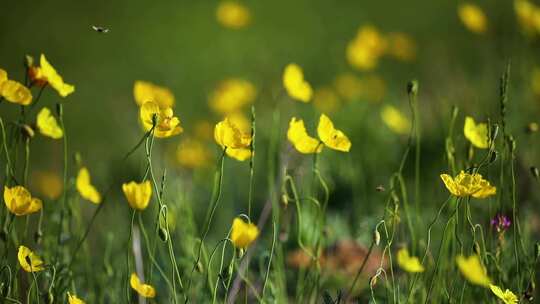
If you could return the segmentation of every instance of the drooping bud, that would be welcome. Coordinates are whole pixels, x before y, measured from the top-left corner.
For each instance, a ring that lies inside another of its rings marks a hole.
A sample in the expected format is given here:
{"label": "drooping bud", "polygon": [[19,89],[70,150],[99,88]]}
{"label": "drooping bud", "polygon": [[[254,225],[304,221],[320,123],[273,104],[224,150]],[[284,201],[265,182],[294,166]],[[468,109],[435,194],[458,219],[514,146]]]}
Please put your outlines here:
{"label": "drooping bud", "polygon": [[33,138],[35,134],[34,130],[28,125],[26,124],[24,124],[21,126],[23,134],[28,138]]}
{"label": "drooping bud", "polygon": [[416,96],[418,92],[418,81],[416,80],[411,80],[407,85],[407,93],[411,95],[415,95]]}
{"label": "drooping bud", "polygon": [[377,228],[375,228],[373,236],[373,241],[376,246],[378,246],[380,243],[380,239],[381,237],[379,232]]}
{"label": "drooping bud", "polygon": [[530,169],[531,173],[536,180],[539,180],[540,176],[540,172],[538,168],[534,166],[531,166]]}
{"label": "drooping bud", "polygon": [[167,231],[167,230],[162,227],[159,227],[158,234],[161,240],[161,241],[166,242],[168,241],[168,237],[169,235]]}

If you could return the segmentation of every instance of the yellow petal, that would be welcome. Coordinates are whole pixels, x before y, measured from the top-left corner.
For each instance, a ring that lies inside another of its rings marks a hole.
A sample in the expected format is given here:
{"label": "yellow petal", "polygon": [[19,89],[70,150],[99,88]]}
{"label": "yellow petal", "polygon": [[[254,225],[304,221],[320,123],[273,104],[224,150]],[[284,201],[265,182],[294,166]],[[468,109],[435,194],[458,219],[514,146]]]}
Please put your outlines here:
{"label": "yellow petal", "polygon": [[44,107],[40,111],[37,116],[37,125],[39,132],[45,136],[50,137],[54,139],[58,139],[63,137],[63,131],[58,124],[55,118],[51,113],[51,112],[48,108]]}
{"label": "yellow petal", "polygon": [[144,130],[147,132],[151,130],[153,125],[153,119],[156,119],[155,123],[156,123],[154,130],[154,136],[158,138],[165,138],[173,136],[180,133],[184,130],[180,125],[180,120],[174,116],[172,108],[169,107],[165,108],[161,108],[156,102],[148,101],[143,104],[140,108],[139,114],[139,118]]}
{"label": "yellow petal", "polygon": [[67,296],[68,294],[68,303],[71,304],[84,304],[86,303],[75,295],[71,295],[68,291]]}
{"label": "yellow petal", "polygon": [[459,269],[461,273],[470,283],[481,286],[485,287],[489,287],[492,281],[488,276],[486,270],[482,264],[480,259],[478,255],[472,255],[469,257],[465,257],[460,255],[456,257],[456,262]]}
{"label": "yellow petal", "polygon": [[425,270],[418,258],[419,257],[410,256],[408,250],[405,248],[401,248],[397,253],[397,262],[400,267],[404,270],[408,272],[415,273],[423,272]]}
{"label": "yellow petal", "polygon": [[231,240],[237,248],[246,248],[258,237],[259,233],[257,226],[252,223],[248,223],[244,222],[245,221],[238,217],[233,220],[231,231]]}
{"label": "yellow petal", "polygon": [[446,174],[441,174],[440,177],[443,181],[446,187],[450,192],[452,194],[456,196],[460,196],[462,195],[458,190],[453,179],[450,175]]}
{"label": "yellow petal", "polygon": [[137,105],[141,106],[145,103],[149,101],[156,103],[159,107],[164,108],[169,108],[174,106],[175,102],[175,98],[172,92],[168,88],[157,85],[150,82],[137,80],[139,81],[135,81],[133,91],[135,100]]}
{"label": "yellow petal", "polygon": [[156,296],[156,292],[154,288],[150,285],[141,283],[139,277],[134,273],[132,273],[130,279],[130,284],[133,289],[140,295],[146,298],[153,298]]}
{"label": "yellow petal", "polygon": [[130,207],[139,210],[144,210],[149,204],[152,193],[152,189],[150,181],[145,181],[141,183],[137,183],[133,181],[122,184],[122,189]]}
{"label": "yellow petal", "polygon": [[291,98],[304,102],[308,102],[312,99],[313,91],[311,85],[306,81],[304,79],[303,70],[296,64],[292,63],[287,65],[284,71],[283,76],[283,84],[287,92]]}
{"label": "yellow petal", "polygon": [[14,214],[20,216],[26,215],[37,212],[42,208],[42,204],[41,200],[32,197],[29,191],[25,187],[21,186],[15,186],[11,188],[4,186],[4,201],[8,210]]}
{"label": "yellow petal", "polygon": [[23,85],[16,81],[10,80],[6,80],[0,83],[0,95],[6,99],[9,102],[26,106],[27,105],[31,104],[32,100],[32,95],[29,89]]}
{"label": "yellow petal", "polygon": [[481,34],[486,32],[488,27],[488,23],[487,18],[484,13],[482,9],[476,5],[469,3],[465,3],[458,6],[458,15],[460,19],[467,29],[474,33]]}
{"label": "yellow petal", "polygon": [[6,71],[2,69],[0,69],[0,84],[7,80],[8,80],[8,75]]}
{"label": "yellow petal", "polygon": [[74,85],[66,84],[61,76],[57,72],[54,68],[48,61],[43,54],[40,57],[40,67],[42,76],[45,77],[50,86],[57,91],[60,96],[65,97],[69,95],[74,92],[75,88]]}
{"label": "yellow petal", "polygon": [[308,135],[304,124],[303,120],[293,117],[290,122],[288,131],[287,136],[288,140],[292,143],[296,150],[303,154],[320,153],[322,150],[323,146],[320,141]]}
{"label": "yellow petal", "polygon": [[341,131],[334,128],[332,121],[325,115],[321,114],[317,130],[318,135],[321,141],[328,147],[332,149],[344,152],[349,152],[351,147],[351,143],[347,136]]}
{"label": "yellow petal", "polygon": [[484,149],[488,148],[489,139],[488,138],[488,131],[487,124],[483,123],[476,124],[472,117],[467,116],[465,119],[464,130],[464,134],[467,139],[477,148]]}
{"label": "yellow petal", "polygon": [[42,271],[44,268],[43,262],[40,257],[33,252],[28,248],[24,246],[19,246],[17,257],[20,265],[26,272],[35,272]]}
{"label": "yellow petal", "polygon": [[85,199],[95,204],[99,204],[101,201],[101,196],[97,189],[91,184],[91,180],[89,171],[86,167],[82,167],[79,171],[76,180],[76,187],[80,195]]}
{"label": "yellow petal", "polygon": [[249,9],[245,6],[241,4],[236,1],[220,1],[216,11],[216,16],[217,20],[222,26],[233,29],[238,29],[246,27],[250,23],[251,19],[251,14]]}
{"label": "yellow petal", "polygon": [[513,292],[508,289],[507,289],[503,292],[501,288],[495,285],[491,284],[489,286],[492,292],[500,299],[505,303],[503,304],[514,304],[519,302],[517,297]]}
{"label": "yellow petal", "polygon": [[385,105],[381,112],[381,118],[386,125],[395,133],[405,135],[409,134],[411,128],[411,124],[409,120],[396,108],[390,105]]}
{"label": "yellow petal", "polygon": [[221,81],[209,97],[209,105],[212,110],[220,114],[228,114],[236,112],[246,105],[251,104],[256,97],[257,93],[254,85],[248,81],[242,79],[232,78]]}

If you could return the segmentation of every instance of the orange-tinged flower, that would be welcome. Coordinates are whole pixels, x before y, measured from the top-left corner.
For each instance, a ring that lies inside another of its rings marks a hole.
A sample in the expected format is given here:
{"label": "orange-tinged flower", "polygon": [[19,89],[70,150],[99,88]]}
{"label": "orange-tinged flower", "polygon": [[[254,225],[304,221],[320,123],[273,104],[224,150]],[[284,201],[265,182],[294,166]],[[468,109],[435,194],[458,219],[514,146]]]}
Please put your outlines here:
{"label": "orange-tinged flower", "polygon": [[344,152],[349,152],[351,147],[351,143],[347,136],[340,130],[336,129],[335,128],[332,121],[324,114],[321,114],[318,125],[317,130],[318,136],[323,143],[328,147],[332,149]]}
{"label": "orange-tinged flower", "polygon": [[172,92],[168,88],[154,84],[150,82],[145,81],[137,80],[134,84],[133,92],[135,101],[136,101],[137,105],[141,106],[149,101],[156,103],[159,107],[164,108],[169,108],[174,106],[175,102],[175,98]]}
{"label": "orange-tinged flower", "polygon": [[140,295],[146,298],[153,298],[156,296],[156,292],[154,287],[148,284],[146,284],[142,283],[136,273],[132,273],[130,279],[130,286]]}
{"label": "orange-tinged flower", "polygon": [[19,263],[23,269],[27,272],[36,272],[44,270],[44,264],[40,257],[32,251],[27,247],[20,245],[18,251],[18,255],[17,255]]}
{"label": "orange-tinged flower", "polygon": [[233,220],[231,235],[231,240],[235,247],[242,249],[246,248],[257,238],[259,234],[259,230],[256,225],[252,223],[248,223],[244,222],[245,221],[238,217]]}
{"label": "orange-tinged flower", "polygon": [[123,192],[131,208],[142,211],[148,206],[152,193],[152,189],[150,181],[145,181],[141,183],[137,183],[134,181],[130,181],[132,182],[122,184],[122,188]]}
{"label": "orange-tinged flower", "polygon": [[29,68],[29,74],[31,79],[34,84],[39,85],[49,84],[61,97],[65,97],[69,95],[75,91],[75,86],[65,83],[63,79],[57,72],[54,68],[47,60],[45,56],[41,53],[40,60],[40,67],[33,67],[35,66]]}
{"label": "orange-tinged flower", "polygon": [[490,185],[489,181],[483,179],[483,178],[479,173],[471,174],[462,171],[454,178],[447,174],[441,174],[440,176],[444,183],[447,189],[454,195],[460,197],[473,196],[471,197],[482,199],[496,194],[496,187]]}
{"label": "orange-tinged flower", "polygon": [[153,128],[155,118],[154,136],[160,138],[167,138],[181,133],[183,129],[180,125],[180,121],[178,117],[174,116],[173,110],[169,107],[163,108],[156,103],[151,101],[147,101],[140,107],[139,118],[144,130],[148,132]]}
{"label": "orange-tinged flower", "polygon": [[286,65],[283,75],[283,84],[289,96],[294,99],[307,103],[311,100],[313,94],[313,90],[310,84],[304,79],[304,75],[302,70],[300,66],[294,63]]}
{"label": "orange-tinged flower", "polygon": [[216,19],[222,26],[233,29],[240,29],[245,27],[249,25],[251,21],[251,15],[250,11],[247,7],[236,1],[230,1],[226,0],[224,1],[220,1],[216,11]]}
{"label": "orange-tinged flower", "polygon": [[42,201],[39,199],[31,196],[31,194],[25,187],[21,186],[15,186],[11,188],[4,186],[4,201],[9,211],[18,216],[26,215],[37,212],[42,208]]}
{"label": "orange-tinged flower", "polygon": [[101,195],[93,184],[92,186],[90,174],[86,167],[81,167],[78,173],[76,180],[76,187],[80,195],[85,199],[95,204],[99,204],[101,201]]}
{"label": "orange-tinged flower", "polygon": [[296,150],[303,154],[320,153],[323,148],[323,144],[319,140],[308,135],[303,120],[293,117],[289,124],[289,128],[287,134],[287,139],[292,143]]}

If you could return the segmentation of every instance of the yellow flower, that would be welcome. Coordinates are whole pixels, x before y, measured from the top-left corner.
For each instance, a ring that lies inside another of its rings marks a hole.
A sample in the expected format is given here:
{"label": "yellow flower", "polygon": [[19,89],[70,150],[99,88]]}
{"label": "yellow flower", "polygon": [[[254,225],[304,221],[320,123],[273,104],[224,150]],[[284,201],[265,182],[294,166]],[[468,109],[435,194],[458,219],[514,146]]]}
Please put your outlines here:
{"label": "yellow flower", "polygon": [[488,276],[486,270],[482,264],[478,255],[472,255],[469,257],[465,257],[461,255],[456,257],[456,262],[459,269],[461,273],[470,283],[482,286],[487,287],[491,284],[491,280]]}
{"label": "yellow flower", "polygon": [[338,96],[334,90],[330,87],[325,86],[315,90],[314,94],[313,103],[315,107],[321,112],[328,113],[334,112],[338,110],[340,106],[340,100]]}
{"label": "yellow flower", "polygon": [[286,66],[284,70],[283,77],[283,84],[289,96],[294,99],[307,103],[311,100],[313,93],[312,87],[304,78],[303,72],[300,66],[296,64],[292,63]]}
{"label": "yellow flower", "polygon": [[483,179],[483,178],[479,173],[471,174],[462,171],[454,178],[447,174],[441,174],[440,176],[444,183],[447,189],[454,195],[460,197],[465,197],[470,195],[475,198],[485,198],[496,194],[496,187],[490,185],[489,181]]}
{"label": "yellow flower", "polygon": [[231,235],[231,239],[235,247],[242,249],[246,248],[257,238],[259,234],[259,230],[256,225],[252,223],[248,223],[244,222],[245,221],[238,217],[233,220]]}
{"label": "yellow flower", "polygon": [[411,124],[408,118],[401,113],[398,109],[390,105],[385,105],[381,111],[381,118],[386,125],[395,133],[405,135],[409,134],[411,128]]}
{"label": "yellow flower", "polygon": [[140,295],[146,298],[153,298],[156,296],[156,292],[153,286],[146,284],[141,283],[141,282],[139,278],[136,273],[132,273],[130,279],[130,284],[133,289]]}
{"label": "yellow flower", "polygon": [[165,138],[173,136],[180,133],[184,130],[180,125],[180,121],[178,117],[175,117],[172,108],[168,107],[162,108],[156,103],[151,101],[147,101],[140,108],[139,117],[144,130],[148,132],[152,129],[154,116],[156,120],[156,125],[153,132],[156,138]]}
{"label": "yellow flower", "polygon": [[208,149],[204,143],[200,141],[195,139],[187,138],[182,141],[178,146],[176,152],[176,158],[179,164],[184,167],[188,168],[193,169],[206,166],[209,164],[211,155]]}
{"label": "yellow flower", "polygon": [[0,69],[0,86],[4,81],[8,80],[8,76],[6,71],[2,69]]}
{"label": "yellow flower", "polygon": [[371,70],[377,66],[379,58],[383,55],[387,48],[387,41],[379,32],[375,27],[367,25],[369,26],[364,26],[359,29],[355,38],[348,43],[346,50],[346,57],[350,65],[360,70]]}
{"label": "yellow flower", "polygon": [[322,143],[319,140],[308,135],[304,124],[303,120],[293,117],[289,124],[289,128],[287,134],[287,138],[300,153],[308,154],[315,153],[319,153],[322,151],[323,147]]}
{"label": "yellow flower", "polygon": [[424,272],[424,268],[417,257],[413,256],[410,256],[408,250],[405,248],[401,248],[397,253],[397,262],[400,267],[404,270],[408,272],[415,273]]}
{"label": "yellow flower", "polygon": [[464,134],[467,139],[476,147],[481,149],[485,149],[489,147],[488,131],[487,124],[483,123],[476,124],[472,117],[467,116],[465,119],[464,130]]}
{"label": "yellow flower", "polygon": [[21,186],[15,186],[11,188],[4,186],[4,201],[9,211],[18,216],[26,215],[37,212],[42,208],[42,201],[39,199],[31,196],[31,194],[25,187]]}
{"label": "yellow flower", "polygon": [[32,174],[32,180],[39,193],[43,195],[49,199],[54,200],[60,197],[63,187],[63,183],[61,179],[57,173],[50,171],[37,171]]}
{"label": "yellow flower", "polygon": [[334,86],[339,95],[343,98],[349,101],[355,100],[359,99],[362,94],[363,94],[364,88],[360,79],[351,73],[345,73],[338,75],[334,81]]}
{"label": "yellow flower", "polygon": [[99,204],[101,201],[101,196],[97,189],[91,183],[91,179],[89,171],[86,167],[81,167],[78,173],[76,180],[76,187],[80,195],[85,199],[95,204]]}
{"label": "yellow flower", "polygon": [[122,184],[122,188],[123,192],[131,208],[142,211],[148,206],[152,193],[152,189],[150,181],[145,181],[141,183],[137,183],[134,181],[130,181],[132,182]]}
{"label": "yellow flower", "polygon": [[240,29],[245,27],[250,24],[251,20],[251,14],[249,9],[245,6],[236,1],[221,1],[217,8],[216,12],[216,16],[217,20],[222,26],[233,29]]}
{"label": "yellow flower", "polygon": [[[0,78],[0,96],[7,100],[9,102],[25,106],[31,104],[32,100],[32,95],[29,89],[23,85],[16,81],[7,79],[7,74],[0,77],[6,77],[2,82]],[[1,70],[2,71],[5,73],[5,71]]]}
{"label": "yellow flower", "polygon": [[54,139],[59,139],[63,137],[63,131],[58,124],[55,118],[51,113],[51,112],[48,108],[44,107],[40,111],[37,116],[37,122],[36,122],[38,129],[42,135],[50,137]]}
{"label": "yellow flower", "polygon": [[68,291],[67,293],[68,299],[68,303],[71,304],[84,304],[86,303],[75,295],[71,295]]}
{"label": "yellow flower", "polygon": [[229,114],[238,111],[246,105],[251,104],[256,97],[257,93],[255,86],[250,82],[242,79],[232,78],[221,81],[209,97],[209,104],[212,110],[221,114]]}
{"label": "yellow flower", "polygon": [[392,56],[399,60],[407,62],[412,61],[416,58],[416,45],[413,39],[409,35],[399,32],[394,33],[387,34],[388,44],[388,53]]}
{"label": "yellow flower", "polygon": [[45,56],[41,53],[40,60],[40,67],[30,67],[30,76],[34,84],[39,85],[43,85],[48,83],[53,89],[57,91],[60,96],[65,97],[69,95],[75,91],[75,86],[65,83],[63,79],[57,72],[54,68],[47,60]]}
{"label": "yellow flower", "polygon": [[135,81],[133,90],[134,98],[138,106],[141,106],[147,102],[151,101],[155,103],[162,108],[166,108],[173,107],[175,103],[175,98],[172,92],[168,88],[157,85],[150,82],[138,80],[139,81]]}
{"label": "yellow flower", "polygon": [[231,157],[240,161],[248,160],[251,156],[251,152],[249,148],[251,143],[251,132],[250,125],[246,118],[239,114],[233,114],[235,115],[230,115],[216,125],[214,129],[214,139],[224,150],[226,147],[226,154]]}
{"label": "yellow flower", "polygon": [[514,0],[514,8],[518,22],[523,30],[527,35],[532,35],[540,33],[540,8],[533,3],[529,1],[525,0]]}
{"label": "yellow flower", "polygon": [[332,149],[344,152],[349,152],[351,147],[351,143],[347,136],[340,130],[335,129],[332,122],[325,114],[321,114],[318,125],[317,130],[318,136],[323,143],[328,147]]}
{"label": "yellow flower", "polygon": [[513,292],[508,289],[507,289],[503,292],[501,288],[495,285],[491,284],[489,286],[492,292],[500,299],[505,303],[503,304],[514,304],[519,302],[517,297]]}
{"label": "yellow flower", "polygon": [[19,246],[18,253],[18,259],[19,263],[23,269],[27,272],[36,272],[44,270],[44,264],[40,257],[33,252],[28,248],[24,246]]}
{"label": "yellow flower", "polygon": [[488,27],[488,23],[487,18],[481,8],[474,4],[469,3],[465,3],[458,6],[458,15],[460,19],[467,29],[474,33],[481,34],[486,32]]}

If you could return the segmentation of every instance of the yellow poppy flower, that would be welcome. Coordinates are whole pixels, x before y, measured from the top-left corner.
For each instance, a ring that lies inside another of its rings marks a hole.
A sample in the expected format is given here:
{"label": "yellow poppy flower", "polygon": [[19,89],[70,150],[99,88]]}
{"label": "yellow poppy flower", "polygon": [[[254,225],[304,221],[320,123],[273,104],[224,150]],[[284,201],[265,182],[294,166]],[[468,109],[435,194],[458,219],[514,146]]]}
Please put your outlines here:
{"label": "yellow poppy flower", "polygon": [[488,27],[488,23],[487,18],[482,9],[478,6],[474,4],[470,3],[465,3],[458,6],[458,15],[461,21],[467,29],[474,33],[481,34],[486,32]]}
{"label": "yellow poppy flower", "polygon": [[[25,106],[31,104],[32,100],[32,95],[30,91],[27,87],[16,81],[7,79],[7,73],[0,77],[5,78],[3,81],[0,81],[0,96],[9,102]],[[2,70],[4,73],[6,72]]]}
{"label": "yellow poppy flower", "polygon": [[155,137],[161,138],[165,138],[173,136],[180,133],[184,130],[180,125],[180,121],[178,117],[175,117],[172,108],[168,107],[162,109],[156,102],[148,101],[143,104],[140,108],[139,117],[144,130],[148,132],[150,131],[153,125],[154,116],[157,118],[156,125],[154,129],[154,133]]}
{"label": "yellow poppy flower", "polygon": [[518,22],[526,35],[532,36],[536,34],[540,33],[540,7],[529,1],[525,0],[514,0],[514,8]]}
{"label": "yellow poppy flower", "polygon": [[47,60],[45,56],[41,53],[40,60],[40,67],[30,67],[29,73],[31,78],[32,82],[37,85],[43,85],[48,83],[61,97],[65,97],[69,95],[75,91],[75,86],[65,83],[63,79],[57,72],[54,68]]}
{"label": "yellow poppy flower", "polygon": [[286,66],[284,70],[283,77],[283,84],[289,96],[294,99],[307,103],[312,99],[313,91],[311,85],[304,79],[304,75],[301,67],[296,64],[292,63]]}
{"label": "yellow poppy flower", "polygon": [[472,255],[469,257],[467,257],[460,255],[456,257],[456,262],[459,269],[461,273],[470,283],[481,286],[485,287],[489,287],[492,281],[488,276],[486,270],[482,264],[478,255]]}
{"label": "yellow poppy flower", "polygon": [[150,181],[145,181],[141,183],[137,183],[134,181],[130,181],[132,182],[122,184],[122,188],[123,192],[131,208],[142,211],[148,206],[152,193],[152,189]]}
{"label": "yellow poppy flower", "polygon": [[328,147],[332,149],[344,152],[349,152],[351,147],[351,143],[347,136],[341,131],[334,128],[334,126],[332,122],[325,114],[321,114],[318,125],[317,130],[318,136],[323,143]]}
{"label": "yellow poppy flower", "polygon": [[401,268],[406,271],[411,273],[415,273],[424,272],[424,268],[417,257],[413,256],[410,256],[408,250],[405,248],[401,248],[397,253],[397,262],[400,267]]}
{"label": "yellow poppy flower", "polygon": [[211,155],[208,149],[204,143],[200,141],[195,139],[188,138],[181,141],[176,150],[176,159],[179,164],[184,167],[192,169],[203,167],[207,166],[210,162]]}
{"label": "yellow poppy flower", "polygon": [[246,105],[251,104],[256,97],[257,93],[255,86],[248,81],[242,79],[232,78],[221,81],[209,97],[209,105],[212,110],[220,114],[227,114],[239,111],[243,107]]}
{"label": "yellow poppy flower", "polygon": [[346,58],[350,65],[357,69],[365,71],[367,70],[371,70],[377,66],[380,57],[385,53],[388,44],[386,40],[375,27],[367,25],[369,26],[364,26],[359,29],[355,38],[348,43],[346,50]]}
{"label": "yellow poppy flower", "polygon": [[245,221],[238,217],[233,220],[231,235],[231,240],[235,247],[242,249],[246,248],[257,238],[259,234],[259,230],[256,225],[252,223],[248,223],[244,222]]}
{"label": "yellow poppy flower", "polygon": [[409,35],[399,32],[394,33],[390,33],[387,35],[388,45],[388,54],[399,60],[407,62],[413,61],[416,57],[416,45],[413,39]]}
{"label": "yellow poppy flower", "polygon": [[251,14],[249,9],[245,6],[236,1],[220,1],[216,11],[216,18],[219,23],[223,26],[227,28],[236,29],[240,29],[245,27],[249,25],[251,21]]}
{"label": "yellow poppy flower", "polygon": [[19,263],[23,269],[27,272],[36,272],[44,270],[44,264],[40,257],[28,248],[24,246],[19,246],[18,253],[18,259]]}
{"label": "yellow poppy flower", "polygon": [[37,122],[36,122],[38,129],[42,135],[50,137],[54,139],[58,139],[63,137],[63,131],[58,124],[55,117],[51,113],[51,112],[48,108],[44,107],[40,111],[37,116]]}
{"label": "yellow poppy flower", "polygon": [[214,139],[222,148],[226,148],[226,154],[231,157],[237,160],[242,161],[249,159],[251,156],[251,152],[249,148],[251,143],[251,138],[250,125],[246,118],[238,113],[233,115],[230,115],[216,125],[214,129]]}
{"label": "yellow poppy flower", "polygon": [[330,87],[325,86],[319,88],[315,90],[313,98],[313,104],[318,111],[325,113],[332,113],[336,111],[340,108],[341,104],[340,100],[336,92]]}
{"label": "yellow poppy flower", "polygon": [[77,295],[71,295],[68,291],[67,293],[68,299],[68,303],[71,304],[85,304],[85,302],[81,299],[76,296]]}
{"label": "yellow poppy flower", "polygon": [[130,279],[130,284],[133,289],[140,295],[146,298],[153,298],[156,296],[156,292],[154,287],[148,284],[143,284],[140,280],[136,273],[132,273]]}
{"label": "yellow poppy flower", "polygon": [[91,183],[91,179],[89,171],[86,167],[81,167],[78,173],[76,180],[76,187],[80,195],[85,199],[95,204],[99,204],[101,201],[101,196],[97,189]]}
{"label": "yellow poppy flower", "polygon": [[498,298],[502,300],[504,304],[514,304],[519,302],[518,298],[513,292],[508,289],[507,289],[503,292],[501,288],[495,285],[491,284],[489,286],[491,290]]}
{"label": "yellow poppy flower", "polygon": [[390,105],[385,105],[381,111],[381,118],[386,125],[395,133],[405,135],[409,134],[411,127],[411,123],[408,118],[401,113],[398,109]]}
{"label": "yellow poppy flower", "polygon": [[150,82],[138,80],[139,81],[135,81],[133,90],[134,98],[138,106],[142,106],[145,102],[151,101],[155,103],[162,108],[169,108],[174,106],[175,102],[175,98],[172,92],[168,88],[157,85]]}
{"label": "yellow poppy flower", "polygon": [[27,215],[39,211],[42,207],[42,201],[39,199],[31,196],[31,194],[25,187],[21,186],[15,186],[11,188],[4,186],[4,201],[9,211],[18,216]]}
{"label": "yellow poppy flower", "polygon": [[287,134],[288,139],[293,145],[297,151],[304,154],[319,153],[322,151],[323,147],[322,143],[319,140],[308,135],[304,124],[303,120],[293,117],[289,124],[289,128]]}
{"label": "yellow poppy flower", "polygon": [[479,173],[471,174],[462,171],[454,178],[447,174],[441,174],[440,176],[444,183],[447,189],[454,195],[460,197],[473,196],[471,197],[482,199],[496,194],[496,187],[490,185],[489,181],[485,180]]}
{"label": "yellow poppy flower", "polygon": [[8,75],[6,71],[2,69],[0,69],[0,86],[4,81],[8,80]]}
{"label": "yellow poppy flower", "polygon": [[489,144],[488,131],[487,124],[483,123],[476,124],[473,118],[468,115],[465,119],[464,130],[464,134],[467,139],[477,148],[484,149],[488,148]]}
{"label": "yellow poppy flower", "polygon": [[34,171],[32,175],[31,181],[33,186],[37,189],[39,193],[51,200],[59,198],[62,193],[63,187],[63,182],[58,173],[50,171]]}

